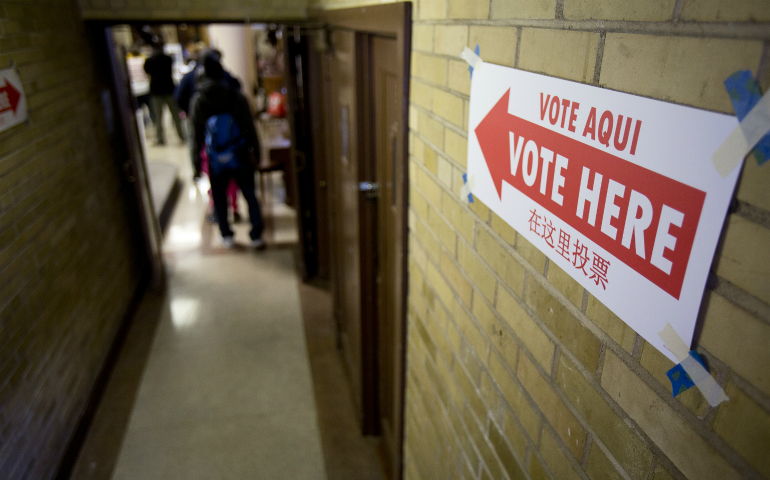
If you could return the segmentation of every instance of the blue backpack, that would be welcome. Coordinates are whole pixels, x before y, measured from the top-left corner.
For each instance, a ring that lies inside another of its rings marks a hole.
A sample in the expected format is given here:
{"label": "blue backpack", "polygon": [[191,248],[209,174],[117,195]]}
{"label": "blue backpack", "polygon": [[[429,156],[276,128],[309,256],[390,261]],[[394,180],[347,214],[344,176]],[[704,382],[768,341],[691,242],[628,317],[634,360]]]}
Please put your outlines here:
{"label": "blue backpack", "polygon": [[238,168],[243,166],[242,158],[245,139],[232,115],[227,112],[209,117],[206,122],[205,139],[206,152],[209,158],[209,171],[215,175],[226,170]]}

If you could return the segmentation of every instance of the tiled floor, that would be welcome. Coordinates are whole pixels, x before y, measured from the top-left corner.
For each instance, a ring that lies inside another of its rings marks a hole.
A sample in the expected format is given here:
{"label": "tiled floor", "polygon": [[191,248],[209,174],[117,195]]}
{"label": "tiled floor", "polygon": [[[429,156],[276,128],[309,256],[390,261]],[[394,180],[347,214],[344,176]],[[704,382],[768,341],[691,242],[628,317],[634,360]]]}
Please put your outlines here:
{"label": "tiled floor", "polygon": [[166,161],[178,162],[184,187],[163,244],[169,282],[164,293],[146,295],[133,322],[71,477],[75,479],[354,479],[381,479],[376,440],[360,436],[342,364],[334,345],[334,330],[328,292],[298,282],[292,249],[275,246],[296,241],[292,210],[276,200],[264,215],[272,219],[267,237],[272,246],[260,253],[246,247],[249,228],[247,222],[235,225],[237,247],[229,250],[220,245],[216,226],[204,221],[208,199],[190,180],[191,170],[184,146],[149,147],[150,160],[162,154]]}

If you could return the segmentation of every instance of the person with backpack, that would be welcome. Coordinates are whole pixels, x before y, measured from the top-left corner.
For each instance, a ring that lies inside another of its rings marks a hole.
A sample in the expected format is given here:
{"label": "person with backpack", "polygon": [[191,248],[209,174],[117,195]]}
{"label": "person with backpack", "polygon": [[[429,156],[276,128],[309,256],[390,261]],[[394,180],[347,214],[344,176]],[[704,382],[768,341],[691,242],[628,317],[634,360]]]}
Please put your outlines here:
{"label": "person with backpack", "polygon": [[[192,69],[184,75],[174,92],[174,96],[185,118],[185,123],[188,132],[192,133],[193,129],[190,118],[191,100],[197,89],[197,79],[203,75],[203,58],[207,55],[212,55],[221,65],[222,53],[216,49],[204,48],[191,53],[192,61]],[[226,198],[233,213],[233,220],[237,223],[241,221],[237,200],[238,186],[233,178],[228,185]],[[224,69],[224,81],[236,91],[241,91],[241,83]],[[206,221],[216,224],[217,220],[213,205],[213,198],[209,189],[210,203]],[[203,173],[209,175],[208,166],[208,159],[205,149],[198,149],[201,154],[202,162],[201,166]],[[188,138],[189,146],[191,153],[195,148],[194,134],[190,133]],[[193,153],[190,158],[194,158]]]}
{"label": "person with backpack", "polygon": [[197,82],[197,90],[190,103],[191,118],[195,143],[192,151],[195,176],[199,177],[201,173],[201,150],[204,146],[209,162],[209,175],[215,210],[223,244],[229,248],[234,246],[234,237],[228,221],[226,191],[230,178],[235,180],[247,201],[252,229],[250,233],[252,246],[259,249],[264,248],[266,243],[262,240],[263,223],[259,205],[255,193],[254,170],[256,163],[255,152],[259,152],[259,144],[250,109],[245,98],[226,81],[223,67],[215,55],[205,55],[203,59],[203,73]]}

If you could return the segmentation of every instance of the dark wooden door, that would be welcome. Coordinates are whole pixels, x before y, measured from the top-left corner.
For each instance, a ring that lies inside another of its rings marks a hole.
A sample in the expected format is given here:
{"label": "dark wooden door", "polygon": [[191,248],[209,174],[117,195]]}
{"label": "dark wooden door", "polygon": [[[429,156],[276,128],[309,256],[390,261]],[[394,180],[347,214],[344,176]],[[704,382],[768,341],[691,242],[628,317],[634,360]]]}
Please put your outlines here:
{"label": "dark wooden door", "polygon": [[327,136],[333,144],[328,157],[330,209],[332,220],[331,245],[334,300],[343,354],[347,364],[364,434],[382,434],[383,459],[390,478],[401,478],[401,456],[403,434],[405,301],[406,281],[405,277],[407,181],[406,157],[408,79],[411,13],[410,4],[391,4],[379,6],[324,12],[324,18],[331,28],[329,51],[325,68],[328,73]]}
{"label": "dark wooden door", "polygon": [[356,36],[354,32],[338,30],[331,34],[332,49],[328,52],[325,65],[327,100],[325,129],[330,147],[327,161],[330,174],[329,194],[330,198],[332,250],[332,286],[335,314],[338,324],[339,341],[348,370],[355,399],[362,417],[363,396],[362,341],[360,238],[358,182],[359,178],[357,85],[356,80]]}
{"label": "dark wooden door", "polygon": [[114,42],[112,28],[108,27],[103,30],[108,49],[116,99],[118,118],[125,140],[125,155],[123,169],[128,181],[134,185],[135,193],[138,203],[138,209],[147,257],[151,268],[151,287],[156,290],[161,289],[165,280],[165,274],[161,248],[162,244],[160,228],[151,197],[148,173],[142,145],[144,139],[140,138],[137,116],[137,105],[130,89],[130,82],[125,61],[125,49]]}
{"label": "dark wooden door", "polygon": [[403,345],[401,340],[403,333],[403,283],[404,191],[403,125],[402,112],[403,96],[397,59],[397,41],[391,38],[373,37],[371,41],[375,151],[377,182],[380,186],[377,226],[378,270],[377,280],[378,308],[378,372],[379,420],[386,457],[386,466],[392,475],[399,467],[401,432],[401,398],[400,394]]}
{"label": "dark wooden door", "polygon": [[311,130],[312,106],[310,84],[308,78],[311,71],[309,67],[310,50],[307,33],[302,30],[299,25],[283,28],[285,63],[289,79],[287,83],[289,109],[288,114],[291,133],[291,146],[292,178],[286,178],[286,182],[293,182],[293,190],[296,196],[297,219],[299,235],[299,248],[298,263],[304,281],[308,281],[317,277],[326,278],[328,268],[321,268],[323,257],[319,248],[326,245],[319,237],[327,232],[322,227],[326,222],[326,206],[317,192],[322,175],[316,161],[313,136]]}

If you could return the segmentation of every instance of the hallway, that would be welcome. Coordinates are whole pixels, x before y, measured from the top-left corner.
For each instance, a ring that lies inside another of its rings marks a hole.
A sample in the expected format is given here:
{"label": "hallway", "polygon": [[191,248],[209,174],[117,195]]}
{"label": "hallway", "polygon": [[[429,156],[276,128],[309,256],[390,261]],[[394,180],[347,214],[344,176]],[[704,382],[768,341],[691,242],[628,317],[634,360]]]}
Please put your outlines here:
{"label": "hallway", "polygon": [[207,197],[190,179],[191,173],[184,146],[150,147],[149,162],[163,158],[179,167],[183,188],[163,241],[168,286],[163,294],[146,293],[132,324],[72,474],[71,479],[284,479],[381,478],[376,439],[360,436],[342,363],[335,347],[329,292],[299,282],[290,241],[296,237],[292,210],[280,202],[280,191],[263,211],[268,227],[268,250],[259,252],[244,246],[248,238],[248,221],[234,224],[236,247],[228,250],[221,245],[216,225],[205,221]]}

